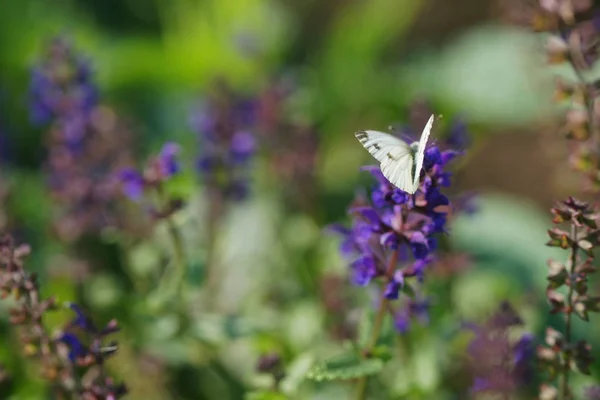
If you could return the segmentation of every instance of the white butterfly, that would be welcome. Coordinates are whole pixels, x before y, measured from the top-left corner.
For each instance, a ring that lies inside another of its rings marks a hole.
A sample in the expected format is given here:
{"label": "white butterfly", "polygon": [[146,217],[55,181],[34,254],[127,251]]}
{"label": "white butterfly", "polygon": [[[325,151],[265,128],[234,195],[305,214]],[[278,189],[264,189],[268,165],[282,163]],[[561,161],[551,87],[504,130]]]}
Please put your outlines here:
{"label": "white butterfly", "polygon": [[410,145],[398,138],[389,134],[373,130],[361,131],[356,132],[355,136],[368,151],[381,163],[380,168],[384,176],[394,185],[407,193],[414,194],[418,188],[420,183],[420,175],[423,165],[425,148],[434,120],[434,115],[431,115],[423,131],[419,142],[415,142]]}

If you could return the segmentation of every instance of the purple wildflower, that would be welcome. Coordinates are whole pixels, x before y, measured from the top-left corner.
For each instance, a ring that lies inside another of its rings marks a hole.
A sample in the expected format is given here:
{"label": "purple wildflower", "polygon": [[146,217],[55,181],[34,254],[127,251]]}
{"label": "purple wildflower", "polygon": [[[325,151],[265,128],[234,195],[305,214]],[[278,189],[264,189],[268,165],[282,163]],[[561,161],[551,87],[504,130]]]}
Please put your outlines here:
{"label": "purple wildflower", "polygon": [[[144,194],[146,189],[152,189],[158,192],[161,198],[163,195],[162,185],[182,170],[177,156],[181,148],[176,143],[168,142],[163,145],[158,154],[148,160],[144,169],[142,172],[134,168],[128,167],[122,169],[116,174],[121,184],[122,193],[131,200],[138,202],[144,200]],[[179,209],[184,203],[179,199],[161,199],[161,204],[156,207],[151,207],[151,213],[154,217],[161,218],[166,218]]]}
{"label": "purple wildflower", "polygon": [[32,72],[29,92],[30,102],[30,116],[32,121],[38,125],[47,124],[57,119],[61,120],[68,137],[74,142],[84,137],[85,119],[98,104],[98,90],[94,82],[89,62],[76,53],[67,39],[63,37],[59,37],[52,40],[44,63],[33,68]]}
{"label": "purple wildflower", "polygon": [[[436,236],[446,232],[447,214],[450,209],[450,201],[443,192],[443,188],[450,184],[451,174],[445,171],[445,166],[461,153],[453,150],[444,150],[435,145],[431,145],[425,150],[423,174],[419,188],[414,195],[410,195],[392,185],[383,175],[379,167],[373,166],[363,167],[362,170],[368,171],[377,181],[371,192],[371,205],[363,204],[349,209],[353,217],[352,229],[337,225],[333,225],[329,228],[343,237],[340,249],[343,255],[350,259],[354,284],[365,286],[375,279],[380,278],[384,279],[383,296],[390,300],[398,299],[402,288],[413,289],[409,280],[417,277],[417,284],[424,281],[426,267],[435,259],[434,254],[438,246]],[[410,326],[409,320],[414,317],[424,323],[428,322],[428,312],[429,302],[424,298],[407,300],[395,313],[395,325],[400,332],[405,332]],[[389,255],[396,251],[398,255],[397,259],[404,267],[397,265],[389,265],[389,260],[397,260]]]}
{"label": "purple wildflower", "polygon": [[178,173],[180,170],[180,166],[177,159],[177,156],[180,150],[179,145],[171,142],[167,142],[162,148],[157,158],[157,168],[160,172],[160,176],[164,179],[167,179]]}
{"label": "purple wildflower", "polygon": [[522,325],[522,321],[508,303],[504,302],[496,312],[483,325],[467,324],[465,325],[476,334],[468,346],[469,362],[475,377],[470,391],[477,393],[482,392],[500,394],[507,396],[517,393],[520,389],[531,382],[533,375],[533,362],[535,358],[535,352],[534,337],[530,334],[524,334],[515,344],[509,339],[510,328]]}
{"label": "purple wildflower", "polygon": [[137,201],[141,199],[143,195],[145,182],[142,174],[133,168],[126,168],[122,170],[118,175],[121,182],[123,191],[126,197],[134,201]]}
{"label": "purple wildflower", "polygon": [[113,172],[130,162],[129,141],[130,133],[123,121],[112,109],[99,103],[98,91],[94,83],[89,63],[80,56],[65,38],[57,38],[52,41],[44,58],[32,71],[29,94],[31,121],[47,128],[46,140],[48,157],[45,163],[45,168],[49,190],[59,210],[54,228],[60,238],[67,241],[74,241],[86,233],[97,234],[107,227],[124,227],[125,221],[129,222],[117,205],[118,182],[114,177]]}
{"label": "purple wildflower", "polygon": [[286,206],[299,209],[310,214],[314,214],[314,205],[317,204],[318,186],[315,172],[319,153],[319,131],[316,125],[308,121],[295,117],[298,113],[294,112],[294,94],[301,90],[293,75],[286,74],[276,77],[257,95],[257,134],[260,138],[261,148],[267,155],[268,169],[278,181],[278,185],[285,197]]}
{"label": "purple wildflower", "polygon": [[234,92],[226,85],[222,83],[216,86],[216,91],[209,96],[206,101],[194,110],[191,116],[191,125],[193,130],[197,132],[200,140],[200,153],[197,163],[197,168],[205,183],[214,194],[218,194],[219,198],[237,201],[245,199],[249,193],[249,182],[250,164],[256,151],[256,144],[252,131],[255,121],[255,109],[254,102],[245,98]]}
{"label": "purple wildflower", "polygon": [[591,386],[584,389],[584,394],[585,400],[600,400],[600,386],[596,385],[592,386]]}

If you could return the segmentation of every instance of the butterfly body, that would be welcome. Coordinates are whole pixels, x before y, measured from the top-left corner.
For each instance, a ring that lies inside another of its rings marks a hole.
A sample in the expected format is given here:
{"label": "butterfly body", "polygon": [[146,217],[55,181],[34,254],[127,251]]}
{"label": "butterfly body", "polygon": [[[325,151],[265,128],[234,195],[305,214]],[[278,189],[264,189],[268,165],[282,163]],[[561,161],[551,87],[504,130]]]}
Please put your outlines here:
{"label": "butterfly body", "polygon": [[417,191],[420,181],[420,174],[423,166],[425,146],[433,124],[434,116],[431,115],[423,131],[419,141],[409,144],[394,136],[386,133],[371,130],[365,131],[359,131],[355,133],[356,137],[371,155],[379,161],[381,170],[384,176],[395,186],[408,193],[413,194]]}

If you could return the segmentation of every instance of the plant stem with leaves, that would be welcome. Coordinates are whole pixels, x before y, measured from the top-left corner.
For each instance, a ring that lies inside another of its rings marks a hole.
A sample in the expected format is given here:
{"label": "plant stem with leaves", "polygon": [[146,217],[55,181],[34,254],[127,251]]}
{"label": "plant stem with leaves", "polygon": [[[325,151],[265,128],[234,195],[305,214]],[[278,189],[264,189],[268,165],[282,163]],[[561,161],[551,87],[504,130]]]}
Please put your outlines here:
{"label": "plant stem with leaves", "polygon": [[[385,319],[385,316],[388,310],[389,300],[385,295],[385,291],[383,289],[379,301],[379,305],[371,333],[366,346],[363,350],[363,357],[369,358],[373,349],[376,345]],[[365,399],[368,380],[367,375],[359,379],[356,399],[361,400]],[[389,277],[393,275],[397,263],[399,250],[397,249],[393,251],[388,264],[386,274]]]}

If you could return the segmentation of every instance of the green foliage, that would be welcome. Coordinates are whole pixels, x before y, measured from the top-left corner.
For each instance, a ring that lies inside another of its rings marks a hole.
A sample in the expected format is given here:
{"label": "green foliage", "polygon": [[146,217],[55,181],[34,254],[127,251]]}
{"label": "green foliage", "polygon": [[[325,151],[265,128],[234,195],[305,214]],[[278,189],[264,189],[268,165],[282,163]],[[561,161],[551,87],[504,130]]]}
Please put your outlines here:
{"label": "green foliage", "polygon": [[317,363],[307,374],[307,378],[317,381],[348,380],[376,374],[382,370],[385,362],[379,358],[370,358],[366,359],[362,357],[355,352],[348,352],[330,358],[324,361]]}
{"label": "green foliage", "polygon": [[283,393],[267,390],[263,390],[261,391],[257,391],[251,392],[246,394],[244,398],[246,400],[286,400],[290,398]]}

